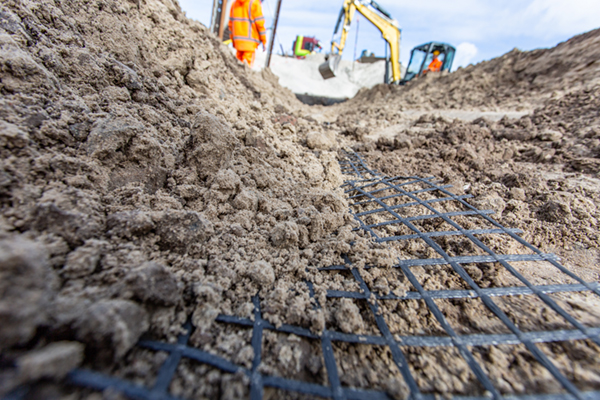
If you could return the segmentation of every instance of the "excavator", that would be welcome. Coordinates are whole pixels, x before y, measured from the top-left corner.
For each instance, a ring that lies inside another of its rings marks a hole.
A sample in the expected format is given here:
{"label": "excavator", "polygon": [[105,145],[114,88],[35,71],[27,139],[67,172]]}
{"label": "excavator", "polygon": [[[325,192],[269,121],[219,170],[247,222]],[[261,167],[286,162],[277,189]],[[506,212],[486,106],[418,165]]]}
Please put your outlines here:
{"label": "excavator", "polygon": [[[404,78],[401,77],[400,56],[400,46],[401,32],[398,21],[393,18],[389,13],[373,0],[345,0],[334,31],[334,38],[331,44],[331,52],[327,57],[325,62],[319,66],[319,71],[324,79],[329,79],[335,77],[356,10],[377,27],[382,34],[383,39],[387,41],[390,52],[390,57],[386,56],[386,62],[385,82],[403,85],[413,79],[424,75],[433,57],[433,53],[437,52],[443,63],[441,71],[450,71],[456,51],[454,47],[448,44],[439,42],[431,42],[415,47],[411,52],[411,58]],[[339,44],[335,42],[335,38],[343,21],[343,25]],[[388,77],[391,64],[391,79]]]}
{"label": "excavator", "polygon": [[[401,70],[399,61],[400,57],[400,45],[401,33],[398,21],[392,18],[389,12],[385,10],[373,0],[345,0],[335,28],[334,35],[331,45],[331,52],[328,56],[327,61],[319,66],[319,71],[324,79],[329,79],[335,77],[335,72],[338,68],[352,22],[356,11],[361,14],[381,31],[383,39],[387,41],[390,50],[391,70],[391,82],[389,82],[388,64],[386,64],[386,83],[399,83],[401,80]],[[335,42],[335,37],[339,31],[343,21],[343,25],[339,44]]]}
{"label": "excavator", "polygon": [[400,81],[400,85],[403,85],[415,78],[422,76],[427,73],[428,67],[433,58],[433,53],[437,51],[439,59],[442,63],[441,71],[450,71],[452,66],[456,51],[454,47],[446,43],[436,42],[430,42],[415,47],[411,52],[411,56],[404,78]]}

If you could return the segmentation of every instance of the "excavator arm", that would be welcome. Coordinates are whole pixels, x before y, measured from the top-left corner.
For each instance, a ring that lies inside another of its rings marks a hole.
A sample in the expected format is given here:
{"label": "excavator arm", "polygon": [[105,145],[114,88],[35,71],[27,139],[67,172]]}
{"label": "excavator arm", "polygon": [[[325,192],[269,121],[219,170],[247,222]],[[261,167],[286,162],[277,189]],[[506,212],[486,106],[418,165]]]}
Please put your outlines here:
{"label": "excavator arm", "polygon": [[401,72],[399,60],[400,56],[400,45],[401,33],[397,21],[395,20],[376,3],[372,0],[345,0],[335,28],[334,37],[337,35],[341,26],[342,30],[339,43],[332,39],[331,52],[332,55],[342,55],[353,19],[356,11],[357,11],[370,21],[382,34],[383,39],[387,41],[389,45],[391,54],[392,74],[393,82],[399,82],[401,78]]}
{"label": "excavator arm", "polygon": [[341,55],[345,46],[346,42],[351,26],[357,8],[354,0],[345,0],[339,16],[334,33],[334,38],[339,32],[341,26],[342,30],[339,44],[332,40],[331,47],[331,54],[337,54]]}

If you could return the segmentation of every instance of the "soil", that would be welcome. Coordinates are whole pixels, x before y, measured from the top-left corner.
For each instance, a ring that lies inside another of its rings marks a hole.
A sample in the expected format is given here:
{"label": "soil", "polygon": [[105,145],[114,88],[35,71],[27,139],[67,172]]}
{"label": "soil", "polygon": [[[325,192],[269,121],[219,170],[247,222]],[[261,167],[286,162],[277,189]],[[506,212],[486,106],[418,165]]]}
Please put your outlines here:
{"label": "soil", "polygon": [[[317,268],[342,264],[347,255],[373,293],[402,295],[416,290],[400,270],[389,268],[402,259],[439,257],[431,248],[411,240],[384,244],[374,243],[349,212],[372,211],[373,205],[356,203],[340,188],[345,179],[339,165],[340,149],[353,149],[363,154],[370,167],[390,176],[437,176],[457,194],[469,194],[477,208],[496,211],[494,218],[509,228],[521,228],[523,237],[546,253],[556,253],[564,265],[588,282],[600,281],[598,222],[600,218],[600,45],[600,30],[583,34],[552,49],[513,53],[448,75],[432,75],[403,87],[381,85],[361,92],[351,101],[330,107],[305,106],[268,71],[248,71],[203,25],[185,17],[176,0],[5,0],[0,11],[0,397],[25,383],[41,398],[102,398],[99,394],[63,385],[63,377],[71,368],[82,366],[150,386],[166,355],[133,347],[143,335],[174,343],[186,319],[196,327],[189,344],[250,368],[253,356],[250,330],[214,322],[219,313],[252,319],[252,296],[260,294],[263,317],[276,326],[286,323],[320,332],[325,328],[350,333],[379,334],[367,302],[326,298],[326,290],[360,290],[348,273],[319,272]],[[560,392],[560,388],[522,346],[479,346],[470,350],[502,393]],[[384,391],[403,399],[408,391],[387,347],[333,343],[343,385]],[[422,392],[447,395],[484,393],[456,348],[405,348],[408,361]],[[265,331],[262,373],[327,385],[327,375],[318,342]],[[170,393],[187,398],[242,398],[248,396],[248,379],[187,361],[179,365]],[[539,345],[541,350],[582,390],[600,390],[598,347],[588,340]],[[421,300],[385,300],[379,306],[393,335],[447,335]],[[435,301],[458,334],[506,333],[506,329],[478,299]],[[533,296],[500,298],[498,304],[523,331],[572,328]],[[581,292],[551,296],[586,327],[600,327],[599,297]],[[469,289],[451,268],[418,267],[411,270],[425,290]],[[497,263],[464,266],[480,287],[524,286]],[[519,271],[535,285],[574,283],[548,264],[518,263]],[[482,253],[465,238],[450,236],[435,239],[450,256]],[[489,236],[484,243],[500,254],[522,254],[529,251],[511,240]],[[377,231],[384,235],[409,235],[406,227],[391,224]],[[454,220],[470,229],[481,229],[485,221],[464,216]],[[422,220],[418,228],[428,232],[450,229],[437,221]],[[441,212],[463,211],[459,203],[436,203]],[[402,217],[422,216],[426,209],[405,208]],[[453,120],[447,110],[469,111],[469,118]],[[310,298],[305,281],[313,282],[317,301]],[[268,389],[265,397],[280,398],[283,393]],[[386,220],[376,213],[369,225]],[[513,116],[492,119],[489,112]],[[440,195],[426,192],[423,200]]]}

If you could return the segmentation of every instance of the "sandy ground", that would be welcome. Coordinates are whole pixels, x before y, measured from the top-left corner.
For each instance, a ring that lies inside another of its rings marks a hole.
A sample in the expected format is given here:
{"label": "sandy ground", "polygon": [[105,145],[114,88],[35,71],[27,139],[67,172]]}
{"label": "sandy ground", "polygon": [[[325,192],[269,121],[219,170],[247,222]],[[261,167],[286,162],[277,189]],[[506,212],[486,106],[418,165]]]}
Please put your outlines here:
{"label": "sandy ground", "polygon": [[[248,331],[214,322],[219,314],[252,317],[251,296],[259,293],[265,319],[277,326],[287,322],[320,333],[325,327],[344,332],[375,332],[365,304],[325,299],[326,289],[357,290],[349,275],[317,272],[318,268],[342,263],[347,254],[373,291],[415,292],[404,276],[389,268],[363,269],[365,265],[389,266],[402,258],[431,258],[431,250],[408,241],[389,246],[377,244],[356,228],[339,163],[339,149],[351,148],[362,153],[371,167],[388,175],[436,176],[462,193],[473,195],[472,203],[482,209],[493,209],[502,225],[523,230],[523,237],[545,252],[556,253],[565,265],[589,282],[599,282],[600,148],[599,31],[588,32],[551,49],[512,53],[450,74],[431,75],[403,87],[380,85],[360,90],[352,100],[329,108],[302,105],[270,70],[248,71],[202,24],[186,19],[175,0],[95,1],[6,0],[0,8],[0,397],[22,384],[39,388],[42,398],[98,398],[97,394],[63,385],[63,377],[78,365],[149,385],[165,356],[133,347],[142,335],[173,342],[189,317],[195,328],[189,344],[247,366],[252,360]],[[562,390],[521,346],[484,346],[473,352],[494,383],[504,394],[558,393]],[[485,395],[457,350],[407,348],[405,354],[423,392],[445,395]],[[387,391],[394,398],[406,398],[406,388],[387,350],[369,345],[334,345],[344,385]],[[328,379],[317,344],[285,335],[267,334],[262,372],[324,384]],[[246,381],[188,361],[180,367],[170,392],[189,398],[239,398],[247,395]],[[541,349],[580,390],[600,390],[599,348],[587,340],[542,345]],[[389,301],[381,310],[396,335],[443,334],[422,301]],[[440,302],[439,307],[460,334],[500,332],[504,329],[477,299]],[[501,307],[526,330],[570,328],[531,296],[503,299]],[[573,294],[555,300],[587,326],[599,327],[598,300],[593,295]],[[483,288],[515,284],[496,264],[469,265],[468,272]],[[426,289],[465,288],[452,272],[426,267],[416,271]],[[536,284],[572,283],[548,269],[523,264],[523,273]],[[452,236],[438,242],[451,256],[477,250]],[[500,253],[519,251],[512,243],[492,239],[487,243]],[[313,282],[322,309],[316,308],[307,291],[306,280]],[[270,398],[297,397],[269,391]],[[402,234],[402,227],[388,227],[385,232]],[[444,229],[434,223],[423,223],[424,229]],[[353,211],[369,211],[368,204]]]}

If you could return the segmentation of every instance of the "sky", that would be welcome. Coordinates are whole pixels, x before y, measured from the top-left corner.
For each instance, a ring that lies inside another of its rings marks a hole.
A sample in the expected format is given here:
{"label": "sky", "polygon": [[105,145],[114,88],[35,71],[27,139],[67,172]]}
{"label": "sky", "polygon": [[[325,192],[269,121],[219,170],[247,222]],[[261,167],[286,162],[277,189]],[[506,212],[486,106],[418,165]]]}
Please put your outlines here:
{"label": "sky", "polygon": [[[377,0],[399,23],[402,30],[401,61],[406,66],[410,57],[410,51],[414,46],[432,41],[446,42],[458,48],[453,69],[499,56],[515,48],[523,50],[551,47],[575,35],[600,27],[600,0],[419,0],[413,1]],[[281,45],[286,52],[290,52],[296,35],[315,36],[324,44],[324,51],[328,51],[336,22],[343,0],[283,0],[275,47],[277,53],[281,52]],[[380,33],[369,21],[357,13],[350,32],[344,53],[344,59],[353,60],[355,52],[359,57],[362,50],[367,50],[379,56],[384,56],[385,44]],[[209,26],[213,0],[179,0],[181,7],[189,17]],[[267,27],[271,27],[277,0],[262,0]]]}

